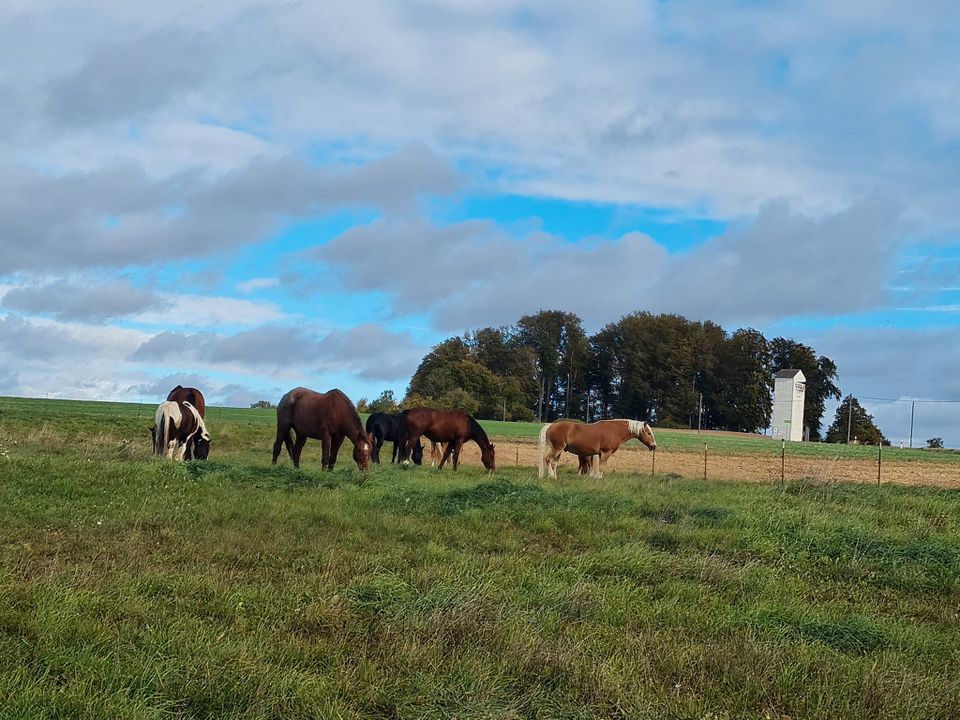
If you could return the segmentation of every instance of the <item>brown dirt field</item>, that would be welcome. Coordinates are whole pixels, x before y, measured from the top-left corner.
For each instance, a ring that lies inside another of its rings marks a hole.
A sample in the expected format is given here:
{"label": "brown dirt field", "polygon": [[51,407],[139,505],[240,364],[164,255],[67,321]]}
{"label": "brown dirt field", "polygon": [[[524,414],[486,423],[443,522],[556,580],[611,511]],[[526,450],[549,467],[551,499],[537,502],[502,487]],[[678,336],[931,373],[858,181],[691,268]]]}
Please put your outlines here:
{"label": "brown dirt field", "polygon": [[[818,481],[839,481],[877,483],[877,463],[872,460],[847,460],[787,457],[784,474],[786,480],[811,479]],[[781,467],[779,454],[766,456],[754,454],[707,454],[707,479],[723,481],[779,482]],[[881,470],[881,483],[889,483],[960,488],[960,468],[955,464],[930,462],[884,461]],[[536,443],[494,438],[498,467],[529,466],[535,478],[538,460]],[[704,478],[703,454],[677,451],[668,452],[661,449],[656,452],[656,473],[675,473],[687,477]],[[608,461],[607,472],[651,473],[653,453],[641,447],[623,447]],[[463,464],[481,466],[479,448],[472,442],[464,446],[461,456]],[[565,452],[561,457],[561,469],[577,469],[577,457]],[[429,463],[429,446],[426,455]]]}

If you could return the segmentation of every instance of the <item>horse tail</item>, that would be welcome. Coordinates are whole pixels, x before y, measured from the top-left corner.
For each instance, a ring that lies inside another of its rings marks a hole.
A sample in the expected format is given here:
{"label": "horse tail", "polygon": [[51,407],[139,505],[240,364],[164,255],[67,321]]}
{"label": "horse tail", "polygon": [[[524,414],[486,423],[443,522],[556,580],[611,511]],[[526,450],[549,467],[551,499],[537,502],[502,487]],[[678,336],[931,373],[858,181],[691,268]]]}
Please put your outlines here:
{"label": "horse tail", "polygon": [[551,424],[544,424],[539,433],[538,444],[538,464],[539,478],[543,478],[546,471],[546,462],[545,457],[546,453],[547,435],[548,430]]}

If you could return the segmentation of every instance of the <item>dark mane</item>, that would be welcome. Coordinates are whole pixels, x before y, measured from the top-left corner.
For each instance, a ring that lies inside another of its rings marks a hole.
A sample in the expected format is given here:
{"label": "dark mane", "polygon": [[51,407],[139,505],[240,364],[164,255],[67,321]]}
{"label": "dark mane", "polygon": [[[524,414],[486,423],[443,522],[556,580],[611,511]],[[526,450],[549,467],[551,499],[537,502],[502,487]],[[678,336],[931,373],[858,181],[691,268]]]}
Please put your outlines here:
{"label": "dark mane", "polygon": [[472,416],[468,416],[470,427],[475,440],[480,445],[482,440],[483,445],[489,447],[490,443],[488,436],[482,427]]}
{"label": "dark mane", "polygon": [[350,420],[353,426],[352,430],[354,437],[361,436],[365,434],[364,426],[354,403],[340,390],[335,388],[326,393],[329,395],[337,395],[344,401],[350,414]]}

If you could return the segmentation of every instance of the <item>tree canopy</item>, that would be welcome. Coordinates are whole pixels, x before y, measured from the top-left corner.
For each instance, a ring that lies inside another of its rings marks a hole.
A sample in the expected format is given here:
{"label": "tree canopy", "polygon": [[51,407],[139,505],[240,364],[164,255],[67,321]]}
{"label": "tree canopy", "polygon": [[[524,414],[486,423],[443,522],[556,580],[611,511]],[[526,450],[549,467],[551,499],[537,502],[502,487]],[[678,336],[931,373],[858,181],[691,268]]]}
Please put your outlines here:
{"label": "tree canopy", "polygon": [[862,444],[890,444],[876,425],[872,416],[866,411],[855,397],[848,395],[842,401],[836,411],[834,419],[826,434],[826,441],[836,443],[846,443],[849,436],[850,442],[858,442]]}
{"label": "tree canopy", "polygon": [[520,318],[514,326],[482,328],[441,342],[425,356],[410,382],[404,407],[411,401],[442,407],[459,407],[482,418],[533,419],[552,421],[565,416],[590,421],[615,417],[646,419],[668,427],[696,427],[702,397],[704,428],[756,431],[767,427],[771,417],[773,376],[778,369],[795,368],[802,370],[808,382],[805,417],[813,438],[819,438],[825,401],[838,396],[836,364],[804,344],[785,338],[766,339],[758,330],[747,328],[728,332],[714,322],[691,321],[679,315],[634,312],[606,325],[589,337],[577,315],[559,310],[543,310]]}

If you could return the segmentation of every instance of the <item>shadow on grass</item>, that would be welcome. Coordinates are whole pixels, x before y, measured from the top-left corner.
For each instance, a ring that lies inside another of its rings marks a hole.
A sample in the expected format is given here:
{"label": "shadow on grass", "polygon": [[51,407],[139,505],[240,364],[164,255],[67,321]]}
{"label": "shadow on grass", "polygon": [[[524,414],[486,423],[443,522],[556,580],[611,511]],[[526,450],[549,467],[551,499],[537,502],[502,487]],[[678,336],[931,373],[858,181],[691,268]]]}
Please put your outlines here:
{"label": "shadow on grass", "polygon": [[820,619],[795,617],[784,611],[764,611],[755,615],[752,620],[754,627],[767,632],[773,631],[780,635],[796,637],[808,642],[820,642],[844,653],[856,655],[862,655],[891,646],[891,642],[883,631],[873,623],[863,617],[850,617],[839,619]]}

